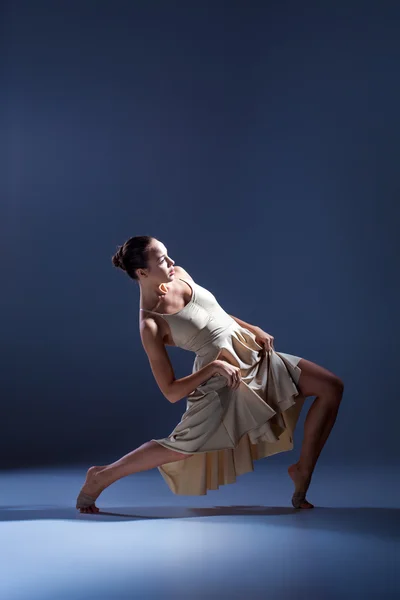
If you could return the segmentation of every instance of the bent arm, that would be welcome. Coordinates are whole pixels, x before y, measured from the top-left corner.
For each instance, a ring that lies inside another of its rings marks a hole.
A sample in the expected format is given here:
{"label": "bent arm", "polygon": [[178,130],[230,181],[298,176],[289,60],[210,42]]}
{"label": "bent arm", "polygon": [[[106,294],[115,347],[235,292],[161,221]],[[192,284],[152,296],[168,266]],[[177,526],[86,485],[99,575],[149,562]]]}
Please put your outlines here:
{"label": "bent arm", "polygon": [[143,345],[148,357],[153,374],[160,389],[169,402],[174,403],[180,400],[188,395],[204,382],[218,372],[214,362],[207,365],[198,371],[192,374],[182,378],[176,379],[171,362],[164,343],[160,329],[156,322],[152,319],[147,319],[140,327],[140,332]]}
{"label": "bent arm", "polygon": [[228,315],[232,318],[241,326],[246,329],[254,333],[256,333],[256,331],[257,327],[247,323],[238,318],[233,316],[234,315]]}
{"label": "bent arm", "polygon": [[170,402],[174,403],[189,395],[192,392],[200,385],[206,381],[218,372],[215,365],[214,361],[213,361],[194,373],[185,377],[176,380],[172,383],[170,395]]}

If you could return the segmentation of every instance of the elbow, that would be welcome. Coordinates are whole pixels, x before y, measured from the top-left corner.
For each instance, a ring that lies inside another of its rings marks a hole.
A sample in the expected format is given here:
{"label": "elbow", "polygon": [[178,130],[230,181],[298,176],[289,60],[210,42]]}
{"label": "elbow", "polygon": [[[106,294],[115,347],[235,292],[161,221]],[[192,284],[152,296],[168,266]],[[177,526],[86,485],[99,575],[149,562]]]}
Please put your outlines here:
{"label": "elbow", "polygon": [[177,397],[170,394],[166,395],[167,399],[170,403],[174,403],[178,401],[180,398]]}
{"label": "elbow", "polygon": [[174,403],[180,400],[181,398],[176,394],[176,390],[174,390],[174,386],[172,384],[168,391],[165,395],[167,399],[170,403]]}
{"label": "elbow", "polygon": [[164,393],[165,398],[169,401],[167,402],[174,403],[174,399],[172,394],[170,391],[166,393]]}

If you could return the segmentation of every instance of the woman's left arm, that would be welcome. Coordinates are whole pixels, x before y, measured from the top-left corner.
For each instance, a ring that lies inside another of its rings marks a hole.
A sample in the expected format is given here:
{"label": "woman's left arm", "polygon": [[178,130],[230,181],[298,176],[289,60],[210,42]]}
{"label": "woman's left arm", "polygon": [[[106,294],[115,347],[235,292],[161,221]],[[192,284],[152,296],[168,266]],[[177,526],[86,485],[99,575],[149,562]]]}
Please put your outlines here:
{"label": "woman's left arm", "polygon": [[263,331],[260,327],[251,325],[237,318],[232,315],[229,315],[242,327],[250,331],[255,335],[255,339],[258,344],[264,347],[268,351],[274,349],[274,337],[267,333]]}
{"label": "woman's left arm", "polygon": [[242,327],[247,329],[255,334],[256,332],[255,330],[259,329],[257,327],[243,321],[232,315],[228,315],[232,318]]}

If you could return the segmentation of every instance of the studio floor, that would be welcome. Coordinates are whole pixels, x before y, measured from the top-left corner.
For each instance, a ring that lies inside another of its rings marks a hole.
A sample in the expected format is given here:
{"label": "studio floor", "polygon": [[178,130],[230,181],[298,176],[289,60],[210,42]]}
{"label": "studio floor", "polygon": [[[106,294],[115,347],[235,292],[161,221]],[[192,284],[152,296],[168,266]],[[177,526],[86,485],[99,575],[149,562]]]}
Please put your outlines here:
{"label": "studio floor", "polygon": [[97,504],[102,512],[96,515],[80,514],[75,508],[75,498],[83,482],[86,470],[84,466],[6,471],[0,472],[0,599],[5,600],[151,600],[256,599],[281,600],[392,599],[400,597],[400,479],[397,467],[339,467],[318,464],[307,497],[316,507],[311,510],[296,510],[291,507],[292,484],[284,467],[265,459],[257,462],[254,472],[240,476],[235,484],[225,486],[202,497],[174,496],[156,469],[120,480],[102,493]]}

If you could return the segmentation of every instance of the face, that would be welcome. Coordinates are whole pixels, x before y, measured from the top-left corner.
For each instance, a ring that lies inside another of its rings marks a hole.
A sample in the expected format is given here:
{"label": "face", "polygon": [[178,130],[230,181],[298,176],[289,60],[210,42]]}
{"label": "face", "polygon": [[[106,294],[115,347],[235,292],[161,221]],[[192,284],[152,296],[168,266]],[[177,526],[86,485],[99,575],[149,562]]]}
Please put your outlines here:
{"label": "face", "polygon": [[154,240],[149,248],[148,259],[148,266],[147,270],[150,277],[158,282],[165,282],[172,281],[175,276],[173,272],[173,266],[176,262],[168,256],[168,251],[164,244],[158,240]]}

